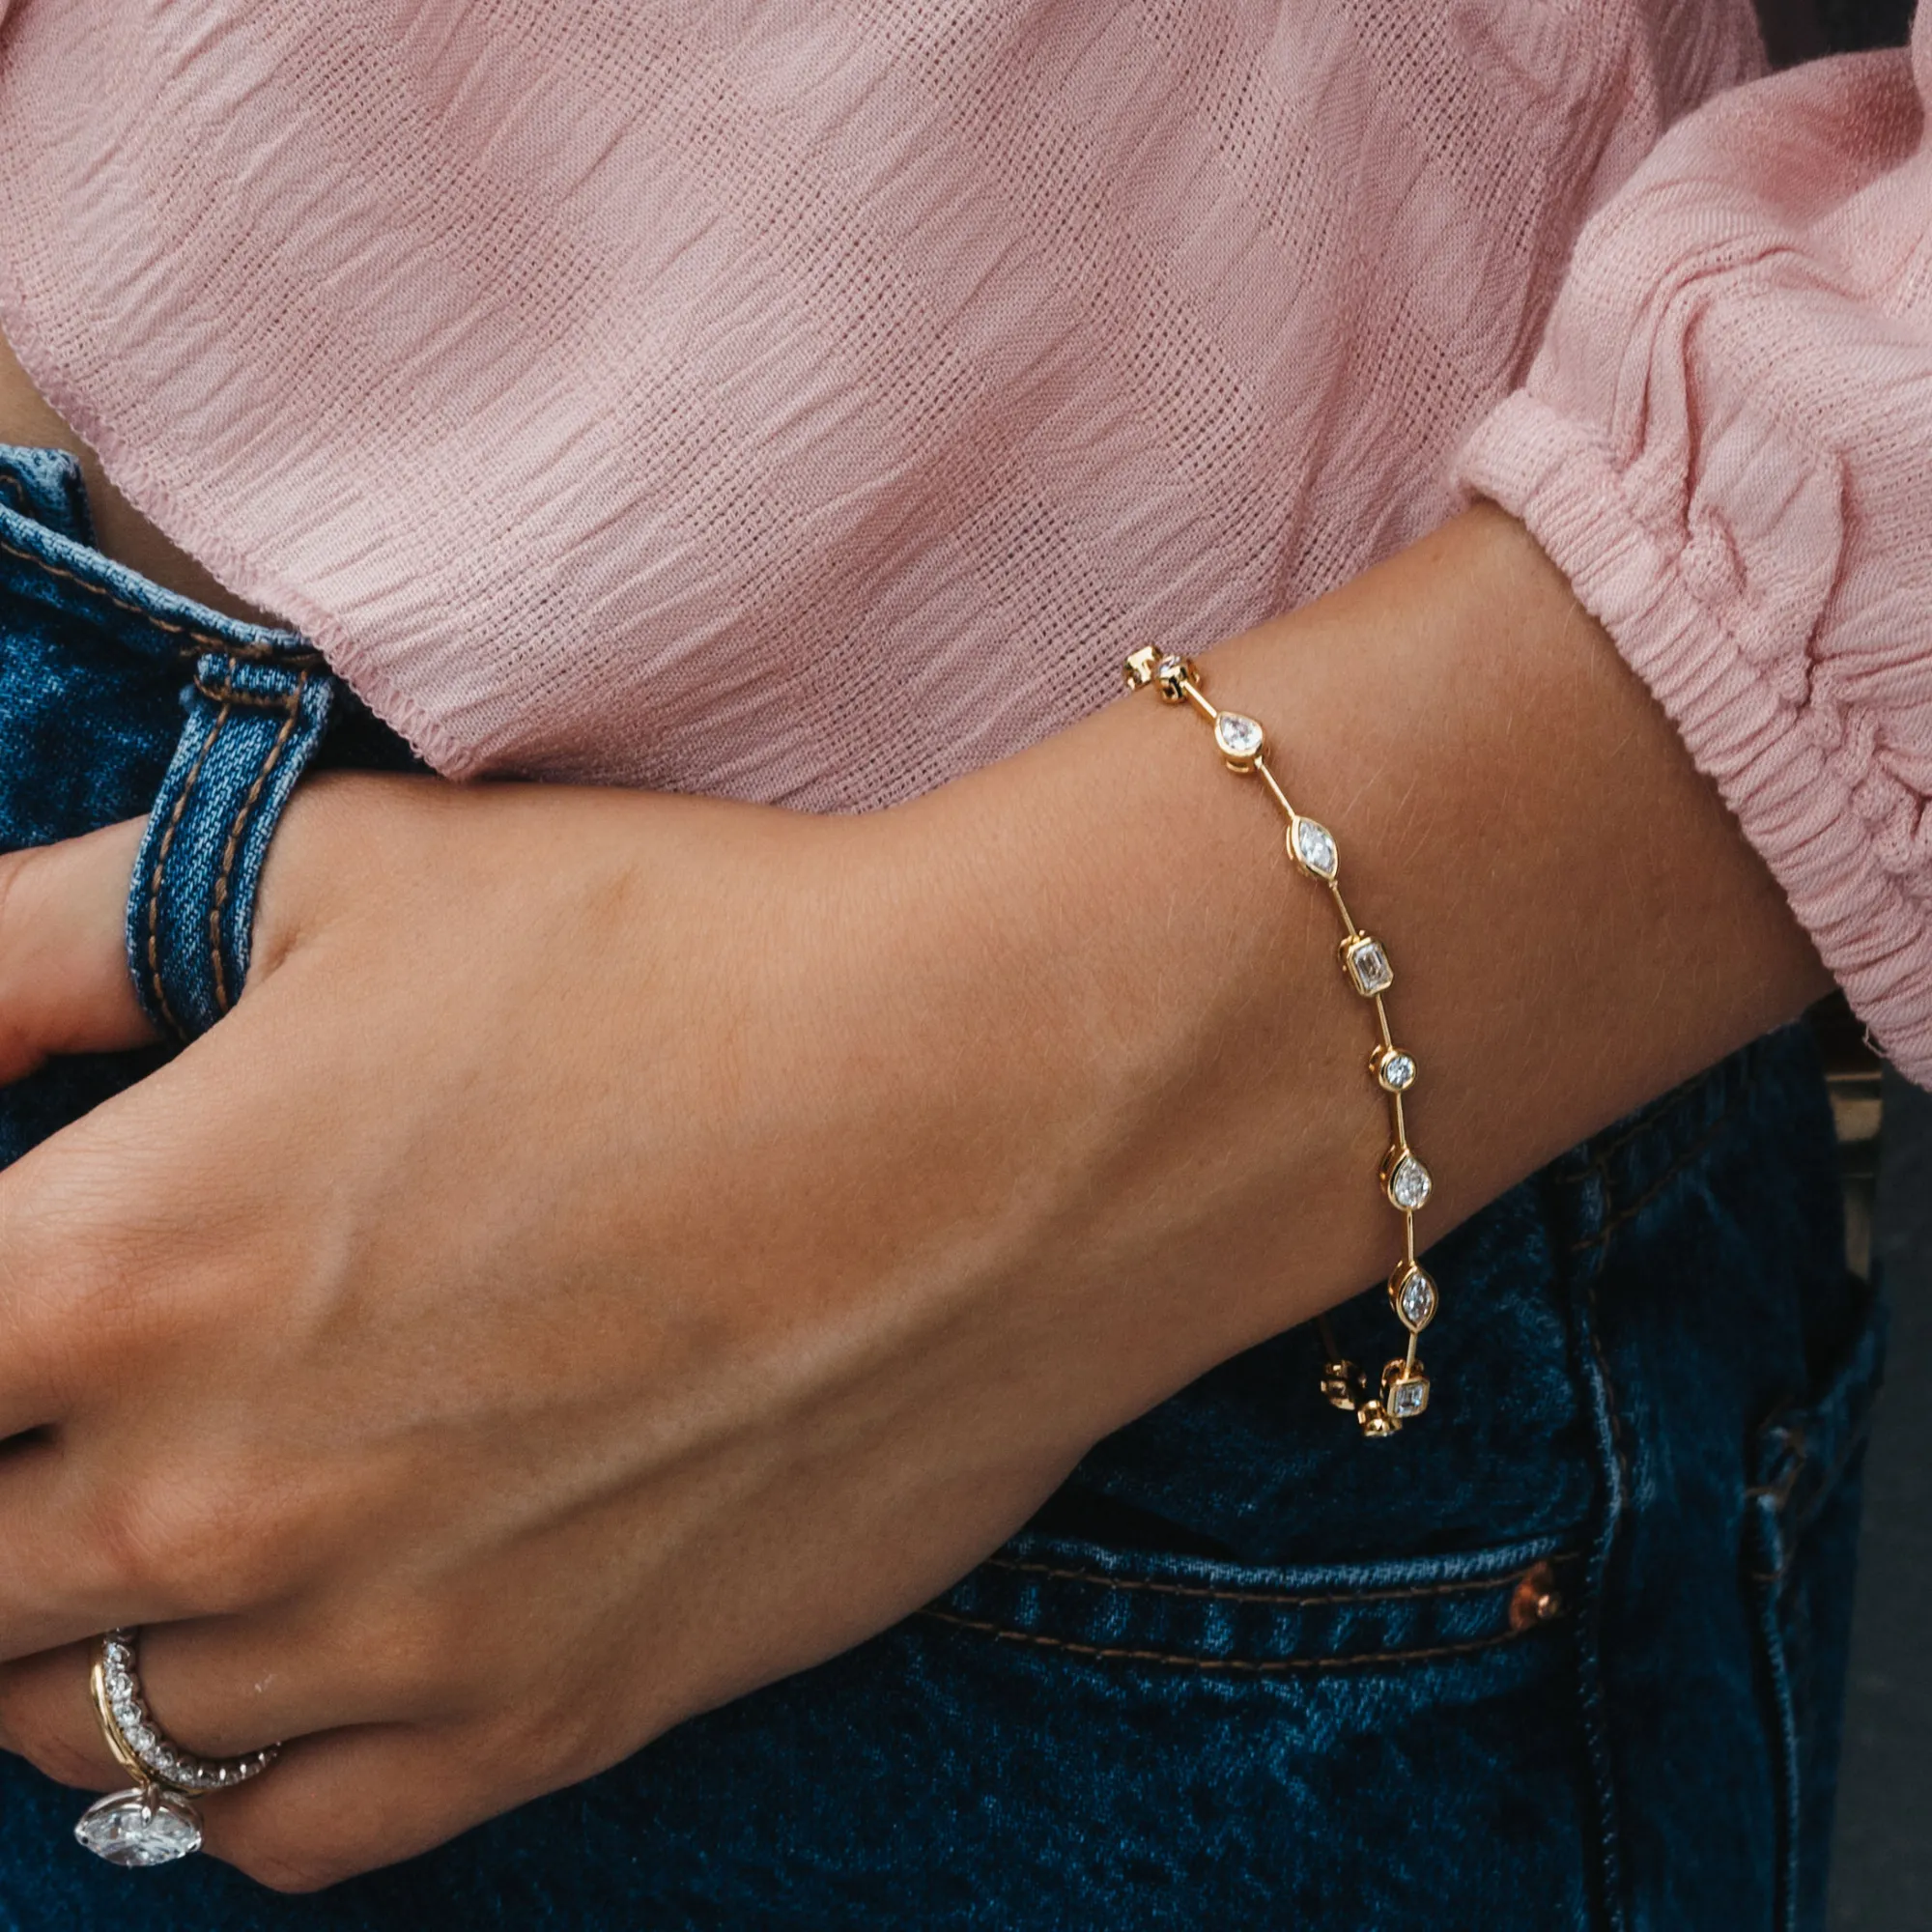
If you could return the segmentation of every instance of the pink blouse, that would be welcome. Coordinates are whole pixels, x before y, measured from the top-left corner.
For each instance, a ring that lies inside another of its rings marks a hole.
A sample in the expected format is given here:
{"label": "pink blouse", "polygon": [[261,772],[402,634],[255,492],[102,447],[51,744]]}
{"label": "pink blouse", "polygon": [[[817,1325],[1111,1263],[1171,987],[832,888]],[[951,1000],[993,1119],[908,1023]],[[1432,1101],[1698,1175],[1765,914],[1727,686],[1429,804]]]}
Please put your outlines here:
{"label": "pink blouse", "polygon": [[1523,516],[1676,719],[1880,1039],[1914,1077],[1932,1082],[1932,17],[1905,54],[1830,64],[1748,86],[1761,59],[1747,0],[344,0],[326,8],[213,0],[0,0],[0,318],[22,362],[139,507],[238,591],[298,621],[368,701],[450,776],[511,771],[857,810],[901,799],[1043,736],[1106,700],[1122,649],[1148,636],[1207,641],[1339,583],[1482,490]]}

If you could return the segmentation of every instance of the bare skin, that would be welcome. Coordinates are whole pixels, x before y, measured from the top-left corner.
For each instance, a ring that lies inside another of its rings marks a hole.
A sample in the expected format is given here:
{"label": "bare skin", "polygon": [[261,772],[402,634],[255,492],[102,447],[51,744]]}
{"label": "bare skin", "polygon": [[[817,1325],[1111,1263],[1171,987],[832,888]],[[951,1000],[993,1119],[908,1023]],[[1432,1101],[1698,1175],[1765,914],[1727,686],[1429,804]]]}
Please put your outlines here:
{"label": "bare skin", "polygon": [[[1278,821],[1257,786],[1223,770],[1200,724],[1144,696],[912,806],[851,821],[636,794],[342,778],[300,793],[269,863],[250,983],[234,1015],[165,1068],[0,1175],[0,1434],[35,1431],[0,1463],[0,1739],[61,1778],[115,1784],[88,1711],[81,1640],[109,1624],[147,1625],[146,1677],[163,1723],[208,1752],[294,1741],[270,1776],[208,1804],[211,1849],[273,1886],[307,1889],[427,1847],[488,1814],[612,1763],[684,1717],[835,1652],[918,1606],[1021,1523],[1091,1442],[1210,1366],[1386,1274],[1400,1228],[1373,1182],[1385,1122],[1365,1070],[1369,1022],[1339,976],[1326,902],[1283,862]],[[1780,895],[1658,709],[1520,526],[1480,509],[1334,596],[1214,650],[1212,691],[1267,723],[1292,791],[1338,834],[1352,904],[1394,953],[1399,1034],[1422,1063],[1411,1132],[1438,1177],[1431,1238],[1586,1132],[1801,1009],[1828,983]],[[138,827],[0,862],[0,1078],[56,1053],[143,1038],[121,959],[120,917]],[[110,545],[186,588],[180,563],[102,518]],[[1310,1428],[1348,1428],[1300,1389]],[[1446,1280],[1444,1321],[1480,1320]],[[1457,1427],[1453,1388],[1421,1428]]]}
{"label": "bare skin", "polygon": [[103,551],[160,583],[236,616],[257,621],[263,614],[229,592],[211,574],[136,510],[107,477],[97,456],[40,394],[6,342],[0,336],[0,441],[20,445],[65,449],[81,461],[98,539]]}

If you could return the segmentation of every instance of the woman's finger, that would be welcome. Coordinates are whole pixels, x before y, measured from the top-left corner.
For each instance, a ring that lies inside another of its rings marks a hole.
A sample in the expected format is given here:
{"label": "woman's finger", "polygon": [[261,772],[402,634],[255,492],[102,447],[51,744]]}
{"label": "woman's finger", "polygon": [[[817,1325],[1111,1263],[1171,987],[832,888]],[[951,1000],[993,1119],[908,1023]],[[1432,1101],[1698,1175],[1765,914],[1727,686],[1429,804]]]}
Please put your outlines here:
{"label": "woman's finger", "polygon": [[426,1852],[470,1827],[562,1781],[554,1773],[502,1777],[507,1751],[469,1726],[395,1726],[334,1732],[300,1740],[262,1777],[205,1805],[207,1849],[267,1886],[288,1891],[315,1890],[361,1872]]}
{"label": "woman's finger", "polygon": [[89,1684],[92,1656],[90,1644],[71,1644],[0,1666],[0,1747],[23,1757],[55,1781],[86,1789],[105,1790],[127,1781],[127,1774],[116,1763],[94,1718]]}
{"label": "woman's finger", "polygon": [[85,1640],[106,1628],[190,1619],[223,1607],[211,1600],[224,1577],[191,1550],[201,1500],[190,1495],[175,1505],[160,1486],[101,1478],[93,1459],[72,1453],[59,1427],[43,1432],[49,1439],[10,1446],[0,1467],[0,1530],[7,1560],[0,1562],[0,1676],[26,1661]]}
{"label": "woman's finger", "polygon": [[[480,1747],[454,1728],[382,1724],[295,1738],[263,1776],[231,1792],[195,1800],[204,1816],[208,1849],[276,1889],[307,1890],[428,1849],[499,1809],[543,1788],[550,1778],[495,1794],[478,1776],[499,1754]],[[0,1746],[25,1757],[46,1776],[80,1790],[104,1792],[128,1784],[130,1776],[110,1754],[96,1720],[89,1690],[92,1646],[72,1645],[6,1666],[0,1673]],[[141,1674],[155,1719],[184,1746],[220,1755],[177,1724],[167,1693],[157,1685],[144,1645]]]}
{"label": "woman's finger", "polygon": [[155,1037],[136,1000],[126,958],[124,923],[128,886],[144,828],[131,820],[72,840],[0,856],[0,1085],[22,1077],[54,1054],[119,1050],[146,1044]]}
{"label": "woman's finger", "polygon": [[[139,1638],[139,1674],[152,1719],[174,1744],[200,1756],[219,1760],[324,1730],[378,1724],[414,1714],[393,1685],[394,1672],[373,1667],[366,1643],[340,1640],[291,1615],[196,1619],[143,1628]],[[0,1665],[0,1747],[25,1757],[58,1781],[99,1788],[125,1776],[104,1744],[89,1691],[93,1643],[78,1641]]]}

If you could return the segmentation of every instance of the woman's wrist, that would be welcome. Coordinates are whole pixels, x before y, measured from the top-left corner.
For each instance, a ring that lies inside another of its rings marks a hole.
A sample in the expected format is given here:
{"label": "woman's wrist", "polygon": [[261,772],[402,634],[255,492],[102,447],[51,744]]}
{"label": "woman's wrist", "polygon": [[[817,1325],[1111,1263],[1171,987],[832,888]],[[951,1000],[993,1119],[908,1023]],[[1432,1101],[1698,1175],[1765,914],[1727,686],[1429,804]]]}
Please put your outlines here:
{"label": "woman's wrist", "polygon": [[[1273,761],[1298,805],[1337,834],[1353,910],[1392,953],[1401,1041],[1420,1063],[1408,1126],[1438,1185],[1419,1232],[1430,1240],[1577,1139],[1802,1008],[1826,981],[1776,887],[1648,695],[1520,526],[1484,507],[1323,603],[1234,640],[1206,659],[1217,698],[1267,724]],[[1384,1275],[1400,1252],[1401,1224],[1375,1181],[1388,1121],[1367,1066],[1374,1027],[1337,970],[1334,919],[1322,893],[1285,861],[1279,820],[1257,784],[1236,782],[1199,727],[1150,698],[1127,703],[896,815],[896,871],[929,871],[927,956],[912,977],[936,988],[985,1091],[1016,1147],[1054,1149],[1058,1293],[1091,1292],[1139,1325],[1108,1345],[1123,1389],[1148,1400],[1259,1337],[1303,1320]]]}
{"label": "woman's wrist", "polygon": [[[1373,1179],[1386,1122],[1367,1073],[1364,1009],[1338,978],[1329,907],[1283,859],[1278,819],[1253,781],[1230,778],[1196,724],[1147,700],[1123,703],[1022,758],[875,821],[821,821],[711,802],[342,775],[298,795],[265,870],[245,992],[205,1037],[0,1176],[16,1308],[2,1388],[22,1451],[0,1593],[0,1658],[56,1652],[0,1673],[0,1737],[81,1777],[112,1776],[64,1643],[145,1624],[143,1667],[185,1746],[221,1756],[289,1740],[273,1776],[225,1795],[209,1842],[248,1868],[326,1878],[423,1848],[507,1804],[590,1774],[685,1716],[835,1653],[919,1606],[1029,1518],[1095,1438],[1224,1356],[1372,1281],[1393,1260],[1398,1224]],[[1282,776],[1340,839],[1352,905],[1393,951],[1403,1039],[1420,1061],[1412,1135],[1439,1178],[1439,1229],[1564,1142],[1800,1004],[1819,978],[1787,913],[1645,696],[1518,532],[1478,516],[1321,605],[1212,654],[1215,692],[1269,724]],[[73,840],[0,867],[0,985],[31,978],[14,1057],[117,1037],[131,1011],[121,971],[127,835]],[[356,1829],[318,1850],[317,1824],[354,1813]]]}

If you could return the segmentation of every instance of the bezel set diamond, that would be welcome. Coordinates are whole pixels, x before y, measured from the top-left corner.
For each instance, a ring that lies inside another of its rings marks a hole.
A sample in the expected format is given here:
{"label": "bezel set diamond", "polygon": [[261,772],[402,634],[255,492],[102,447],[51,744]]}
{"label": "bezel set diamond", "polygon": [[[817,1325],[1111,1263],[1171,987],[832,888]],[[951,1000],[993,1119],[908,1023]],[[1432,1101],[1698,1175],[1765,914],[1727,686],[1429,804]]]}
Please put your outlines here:
{"label": "bezel set diamond", "polygon": [[1355,990],[1364,998],[1378,999],[1394,984],[1394,971],[1385,950],[1379,941],[1365,933],[1350,932],[1341,941],[1340,951],[1344,969]]}
{"label": "bezel set diamond", "polygon": [[[1153,667],[1152,674],[1163,696],[1171,702],[1183,701],[1185,689],[1195,676],[1195,668],[1187,659],[1174,655],[1160,656]],[[1131,689],[1136,681],[1130,669],[1127,680]]]}
{"label": "bezel set diamond", "polygon": [[1265,751],[1265,732],[1257,722],[1241,714],[1224,711],[1215,718],[1213,729],[1216,743],[1230,766],[1238,771],[1250,770]]}
{"label": "bezel set diamond", "polygon": [[1389,1278],[1388,1290],[1391,1305],[1398,1319],[1411,1334],[1419,1334],[1433,1320],[1439,1304],[1439,1293],[1432,1276],[1418,1264],[1406,1260],[1399,1264]]}
{"label": "bezel set diamond", "polygon": [[1390,1148],[1384,1158],[1380,1178],[1386,1195],[1393,1207],[1406,1213],[1413,1213],[1425,1207],[1433,1190],[1433,1179],[1425,1165],[1404,1145],[1398,1144]]}
{"label": "bezel set diamond", "polygon": [[1392,1360],[1384,1369],[1381,1403],[1397,1429],[1426,1412],[1431,1397],[1432,1385],[1419,1361]]}
{"label": "bezel set diamond", "polygon": [[1371,1071],[1383,1091],[1390,1094],[1406,1093],[1414,1083],[1418,1069],[1412,1056],[1395,1046],[1378,1046],[1371,1056]]}
{"label": "bezel set diamond", "polygon": [[1326,888],[1343,927],[1338,958],[1351,989],[1374,1006],[1379,1040],[1369,1059],[1369,1071],[1388,1101],[1392,1138],[1378,1177],[1385,1198],[1404,1218],[1404,1258],[1388,1281],[1391,1305],[1409,1337],[1406,1354],[1385,1365],[1378,1394],[1371,1395],[1363,1371],[1330,1347],[1321,1371],[1321,1392],[1336,1407],[1352,1412],[1365,1437],[1385,1438],[1428,1410],[1433,1387],[1416,1353],[1416,1338],[1439,1311],[1439,1290],[1416,1258],[1414,1216],[1431,1199],[1434,1178],[1407,1141],[1403,1099],[1417,1080],[1417,1062],[1394,1042],[1383,999],[1396,979],[1388,952],[1379,940],[1357,926],[1339,889],[1339,842],[1325,826],[1297,812],[1266,762],[1266,734],[1261,724],[1244,714],[1217,709],[1207,696],[1199,668],[1184,658],[1147,645],[1127,657],[1122,671],[1129,690],[1153,685],[1167,702],[1191,706],[1211,726],[1217,749],[1234,771],[1258,774],[1287,818],[1286,854],[1300,871]]}
{"label": "bezel set diamond", "polygon": [[1291,823],[1287,835],[1287,846],[1290,855],[1305,873],[1324,884],[1333,884],[1339,872],[1339,849],[1333,836],[1320,822],[1297,814]]}

